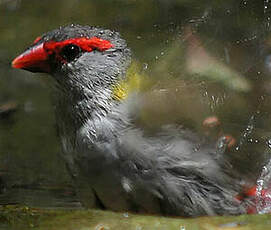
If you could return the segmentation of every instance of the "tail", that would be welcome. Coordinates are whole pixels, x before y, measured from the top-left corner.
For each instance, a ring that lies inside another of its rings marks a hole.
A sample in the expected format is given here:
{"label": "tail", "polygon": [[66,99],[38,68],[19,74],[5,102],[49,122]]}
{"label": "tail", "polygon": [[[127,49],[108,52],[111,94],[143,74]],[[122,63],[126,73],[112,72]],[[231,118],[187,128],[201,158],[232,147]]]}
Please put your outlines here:
{"label": "tail", "polygon": [[240,194],[236,197],[238,200],[246,202],[248,204],[247,209],[247,213],[250,214],[260,214],[271,213],[271,159],[270,159],[268,164],[266,164],[263,168],[260,176],[257,181],[257,185],[254,186],[246,190],[241,194]]}

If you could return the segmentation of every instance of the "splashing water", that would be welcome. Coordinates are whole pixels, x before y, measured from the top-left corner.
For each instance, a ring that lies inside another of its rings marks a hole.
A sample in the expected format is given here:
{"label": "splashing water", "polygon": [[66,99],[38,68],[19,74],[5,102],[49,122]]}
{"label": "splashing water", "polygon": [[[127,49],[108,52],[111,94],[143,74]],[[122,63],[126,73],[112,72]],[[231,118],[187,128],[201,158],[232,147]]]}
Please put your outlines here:
{"label": "splashing water", "polygon": [[267,31],[269,31],[270,26],[270,22],[271,18],[270,15],[271,1],[267,0],[264,0],[264,8],[265,22]]}
{"label": "splashing water", "polygon": [[257,179],[256,197],[256,201],[255,199],[256,205],[257,213],[262,214],[267,213],[271,213],[271,159],[270,159],[268,164],[263,167],[262,172],[258,180]]}
{"label": "splashing water", "polygon": [[249,120],[248,124],[246,128],[243,132],[240,139],[238,146],[236,148],[237,151],[241,150],[240,149],[243,145],[249,136],[250,136],[254,129],[255,123],[255,115],[252,115]]}

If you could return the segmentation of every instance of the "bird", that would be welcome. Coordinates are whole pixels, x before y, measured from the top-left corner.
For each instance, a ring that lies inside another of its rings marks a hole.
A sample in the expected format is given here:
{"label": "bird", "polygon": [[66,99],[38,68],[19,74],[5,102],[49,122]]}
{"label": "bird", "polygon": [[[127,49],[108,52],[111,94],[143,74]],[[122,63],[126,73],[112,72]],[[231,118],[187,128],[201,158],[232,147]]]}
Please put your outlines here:
{"label": "bird", "polygon": [[193,217],[207,215],[237,215],[247,213],[247,203],[237,197],[241,190],[241,184],[239,178],[234,175],[231,165],[224,153],[225,139],[219,139],[217,143],[212,144],[202,138],[196,133],[176,124],[161,125],[155,132],[148,132],[136,122],[139,117],[147,95],[139,90],[140,80],[136,65],[132,57],[132,53],[126,42],[118,32],[100,27],[72,24],[57,28],[36,38],[32,45],[13,60],[12,67],[33,72],[47,73],[52,76],[53,100],[58,132],[63,151],[62,155],[77,190],[80,201],[86,207],[125,212],[153,214],[167,216],[174,216]]}

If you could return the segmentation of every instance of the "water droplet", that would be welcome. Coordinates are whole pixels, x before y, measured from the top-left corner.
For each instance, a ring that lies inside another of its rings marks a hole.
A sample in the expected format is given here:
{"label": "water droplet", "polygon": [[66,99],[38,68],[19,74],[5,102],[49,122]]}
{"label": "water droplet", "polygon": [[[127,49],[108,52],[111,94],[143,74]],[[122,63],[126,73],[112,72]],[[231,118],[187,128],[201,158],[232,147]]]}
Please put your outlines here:
{"label": "water droplet", "polygon": [[163,50],[160,54],[161,54],[162,57],[164,54]]}
{"label": "water droplet", "polygon": [[260,214],[269,213],[271,210],[271,160],[270,160],[267,165],[265,165],[262,169],[261,175],[257,181],[256,194],[256,208],[258,213]]}
{"label": "water droplet", "polygon": [[247,141],[250,143],[254,142],[253,141],[252,137],[251,139],[250,137]]}
{"label": "water droplet", "polygon": [[155,56],[155,59],[158,60],[160,58],[157,56]]}
{"label": "water droplet", "polygon": [[140,40],[142,37],[140,36],[135,37]]}
{"label": "water droplet", "polygon": [[194,153],[195,152],[199,151],[199,147],[197,146],[193,148]]}
{"label": "water droplet", "polygon": [[148,63],[143,63],[143,70],[147,70],[148,68]]}
{"label": "water droplet", "polygon": [[132,191],[132,186],[131,182],[128,178],[124,177],[123,177],[121,182],[124,190],[128,193]]}
{"label": "water droplet", "polygon": [[185,226],[180,226],[180,230],[186,230]]}
{"label": "water droplet", "polygon": [[123,215],[126,219],[127,217],[128,219],[129,215],[128,213],[124,213]]}
{"label": "water droplet", "polygon": [[222,229],[227,228],[234,228],[234,229],[239,226],[246,224],[245,222],[228,222],[230,223],[221,224],[220,227],[224,228]]}

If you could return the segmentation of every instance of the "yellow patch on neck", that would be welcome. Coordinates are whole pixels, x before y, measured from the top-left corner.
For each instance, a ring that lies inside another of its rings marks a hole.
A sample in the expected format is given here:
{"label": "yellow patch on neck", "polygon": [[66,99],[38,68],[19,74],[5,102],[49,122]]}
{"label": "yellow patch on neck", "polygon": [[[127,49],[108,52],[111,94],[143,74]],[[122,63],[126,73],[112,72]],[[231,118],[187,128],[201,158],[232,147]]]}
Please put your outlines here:
{"label": "yellow patch on neck", "polygon": [[125,79],[119,81],[118,84],[113,86],[113,99],[121,101],[122,100],[126,98],[130,92],[140,91],[142,81],[144,77],[143,75],[139,74],[140,70],[139,69],[139,65],[136,63],[132,63],[128,69],[127,70]]}

